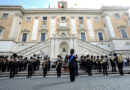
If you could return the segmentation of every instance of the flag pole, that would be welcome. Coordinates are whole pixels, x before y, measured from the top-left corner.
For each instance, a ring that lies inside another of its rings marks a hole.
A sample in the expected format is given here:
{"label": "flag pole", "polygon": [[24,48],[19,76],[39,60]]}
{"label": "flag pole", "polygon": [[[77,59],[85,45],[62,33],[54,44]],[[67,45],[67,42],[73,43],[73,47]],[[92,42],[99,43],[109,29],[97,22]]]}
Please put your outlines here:
{"label": "flag pole", "polygon": [[[62,6],[63,4],[63,0],[62,1]],[[64,7],[63,5],[62,8]]]}

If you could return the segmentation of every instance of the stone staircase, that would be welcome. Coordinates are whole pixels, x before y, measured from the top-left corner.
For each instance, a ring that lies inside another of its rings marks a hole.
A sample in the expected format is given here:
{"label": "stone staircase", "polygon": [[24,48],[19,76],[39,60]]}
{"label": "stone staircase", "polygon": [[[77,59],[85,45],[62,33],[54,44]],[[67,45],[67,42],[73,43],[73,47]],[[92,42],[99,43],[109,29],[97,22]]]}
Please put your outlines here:
{"label": "stone staircase", "polygon": [[[78,46],[81,50],[82,48],[82,52],[90,51],[87,53],[91,54],[102,55],[106,55],[110,54],[110,51],[104,49],[98,46],[91,44],[91,43],[80,40],[77,40]],[[84,51],[85,50],[87,51]]]}
{"label": "stone staircase", "polygon": [[40,42],[39,43],[29,47],[25,49],[18,52],[16,53],[19,55],[21,55],[25,57],[29,57],[33,55],[34,54],[40,53],[40,50],[45,49],[50,47],[50,40],[46,40],[48,41]]}
{"label": "stone staircase", "polygon": [[[109,55],[110,53],[110,51],[104,49],[98,46],[92,44],[88,42],[87,42],[77,39],[77,49],[78,55],[86,54],[87,53],[91,55]],[[29,57],[33,55],[34,54],[40,54],[41,49],[42,50],[47,54],[47,53],[48,52],[50,51],[50,47],[51,43],[50,45],[51,41],[50,40],[46,40],[48,41],[40,42],[39,43],[24,49],[16,53],[19,55],[21,55],[25,57]],[[45,49],[46,50],[48,51],[46,53]]]}
{"label": "stone staircase", "polygon": [[[50,71],[48,71],[47,76],[57,76],[57,73],[55,68],[51,68]],[[18,74],[15,75],[15,77],[26,77],[27,76],[27,70],[24,71],[18,72]],[[43,72],[42,69],[35,71],[34,74],[32,76],[43,76]],[[0,77],[9,77],[10,74],[9,72],[0,72]],[[80,69],[78,70],[78,73],[79,75],[89,75],[87,73],[85,70],[82,70]],[[130,66],[127,67],[124,67],[124,74],[130,74]],[[69,75],[69,71],[64,71],[64,69],[62,68],[61,75]],[[108,70],[108,74],[119,74],[119,72],[118,71],[117,72],[111,72],[111,68]],[[95,74],[103,74],[98,72],[98,70],[92,70],[92,72],[94,76]],[[118,69],[117,69],[118,70]]]}

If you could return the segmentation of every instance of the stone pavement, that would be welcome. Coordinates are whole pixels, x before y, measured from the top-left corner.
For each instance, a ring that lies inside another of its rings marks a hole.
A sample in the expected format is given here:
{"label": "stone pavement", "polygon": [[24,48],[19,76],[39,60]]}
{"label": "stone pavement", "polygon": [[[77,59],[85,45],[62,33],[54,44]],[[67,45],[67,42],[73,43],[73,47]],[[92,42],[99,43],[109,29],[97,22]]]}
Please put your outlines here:
{"label": "stone pavement", "polygon": [[69,76],[67,75],[63,76],[60,78],[58,78],[54,76],[48,76],[45,78],[44,78],[40,76],[35,76],[31,78],[20,77],[16,77],[13,79],[9,79],[6,77],[0,78],[0,90],[130,90],[130,77],[129,73],[128,75],[121,76],[117,74],[113,74],[106,76],[104,76],[100,74],[96,74],[96,75],[89,77],[91,76],[84,75],[77,77],[75,82],[70,82],[69,80]]}

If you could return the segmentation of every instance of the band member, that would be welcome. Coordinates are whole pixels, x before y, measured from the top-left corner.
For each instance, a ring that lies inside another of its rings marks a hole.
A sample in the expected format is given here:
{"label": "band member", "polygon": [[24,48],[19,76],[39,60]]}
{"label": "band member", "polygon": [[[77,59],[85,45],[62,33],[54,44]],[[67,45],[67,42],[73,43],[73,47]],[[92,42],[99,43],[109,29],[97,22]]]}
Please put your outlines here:
{"label": "band member", "polygon": [[62,58],[59,54],[56,62],[56,65],[57,77],[61,77],[61,73],[62,63]]}
{"label": "band member", "polygon": [[48,63],[46,59],[45,59],[43,63],[42,62],[43,73],[43,77],[46,77],[47,73],[48,66],[47,68],[48,64]]}
{"label": "band member", "polygon": [[104,56],[101,56],[101,63],[103,70],[103,75],[108,75],[107,70],[108,65],[107,67],[108,64],[107,63],[107,60],[104,59]]}
{"label": "band member", "polygon": [[78,56],[76,54],[75,58],[76,56],[76,66],[75,71],[75,75],[78,76]]}
{"label": "band member", "polygon": [[79,66],[80,64],[80,69],[84,70],[83,67],[83,62],[84,56],[81,56],[80,59]]}
{"label": "band member", "polygon": [[16,67],[17,69],[16,64],[16,60],[17,54],[13,54],[13,55],[10,62],[10,77],[8,78],[14,78],[14,77],[16,73]]}
{"label": "band member", "polygon": [[120,75],[124,75],[123,70],[123,57],[121,53],[119,57],[118,57],[116,53],[114,55],[114,59],[117,63],[118,68]]}
{"label": "band member", "polygon": [[11,59],[10,64],[10,78],[14,78],[16,69],[16,62],[15,58],[13,59]]}
{"label": "band member", "polygon": [[93,69],[96,70],[97,70],[96,59],[96,57],[94,55],[93,62]]}
{"label": "band member", "polygon": [[50,71],[50,66],[51,64],[50,57],[48,57],[47,60],[48,63],[47,70]]}
{"label": "band member", "polygon": [[76,57],[72,54],[74,54],[74,49],[72,49],[70,50],[69,63],[69,69],[70,77],[70,81],[73,82],[75,81],[75,70],[76,66],[75,65],[76,61]]}
{"label": "band member", "polygon": [[102,73],[102,69],[101,62],[101,58],[100,60],[98,55],[97,57],[97,63],[98,61],[97,65],[98,64],[99,73]]}
{"label": "band member", "polygon": [[99,60],[99,56],[96,57],[95,66],[95,70],[99,70],[98,64]]}
{"label": "band member", "polygon": [[[31,78],[33,71],[33,62],[32,61],[28,61],[28,74],[27,78]],[[29,58],[32,59],[32,58],[33,57]]]}
{"label": "band member", "polygon": [[89,55],[87,55],[86,62],[87,71],[89,76],[92,76],[92,61]]}
{"label": "band member", "polygon": [[116,68],[116,61],[115,61],[113,56],[111,54],[110,57],[110,61],[112,69],[112,72],[116,72],[117,71]]}
{"label": "band member", "polygon": [[64,65],[64,71],[67,71],[68,69],[68,63],[69,55],[67,55],[65,56]]}
{"label": "band member", "polygon": [[104,59],[106,60],[107,68],[108,70],[109,68],[109,60],[107,54]]}

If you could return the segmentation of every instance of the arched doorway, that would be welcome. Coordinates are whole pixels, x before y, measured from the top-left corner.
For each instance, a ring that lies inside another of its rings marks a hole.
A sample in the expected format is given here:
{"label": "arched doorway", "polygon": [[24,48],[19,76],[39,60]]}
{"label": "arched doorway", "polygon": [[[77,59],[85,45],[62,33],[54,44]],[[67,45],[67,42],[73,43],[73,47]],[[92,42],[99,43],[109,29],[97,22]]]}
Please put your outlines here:
{"label": "arched doorway", "polygon": [[60,45],[60,54],[63,58],[67,55],[65,54],[68,54],[69,48],[69,46],[67,42],[62,42]]}

